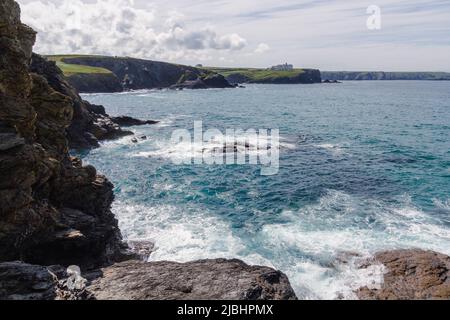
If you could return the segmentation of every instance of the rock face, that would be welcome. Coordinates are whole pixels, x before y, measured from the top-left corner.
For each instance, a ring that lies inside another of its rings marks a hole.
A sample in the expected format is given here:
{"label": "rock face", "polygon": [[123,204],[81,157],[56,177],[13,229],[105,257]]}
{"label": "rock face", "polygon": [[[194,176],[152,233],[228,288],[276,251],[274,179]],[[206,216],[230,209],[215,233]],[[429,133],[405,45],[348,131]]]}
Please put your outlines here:
{"label": "rock face", "polygon": [[286,276],[280,272],[267,267],[251,267],[238,260],[205,260],[183,264],[168,262],[161,262],[147,263],[132,261],[124,262],[101,270],[102,275],[91,283],[87,289],[97,300],[195,300],[199,299],[206,300],[295,300],[296,296]]}
{"label": "rock face", "polygon": [[[100,67],[111,71],[115,75],[116,79],[110,79],[110,89],[106,92],[117,92],[125,90],[133,90],[163,88],[182,88],[195,89],[218,88],[230,88],[232,87],[224,77],[215,73],[192,67],[172,64],[163,62],[129,58],[87,56],[83,57],[67,58],[62,59],[65,63]],[[105,84],[97,81],[99,75],[93,74],[87,74],[80,77],[76,75],[68,77],[68,81],[81,92],[105,92]],[[118,88],[117,79],[122,87]],[[86,83],[90,83],[88,89]]]}
{"label": "rock face", "polygon": [[439,81],[450,80],[450,73],[440,72],[379,72],[343,71],[322,71],[322,77],[325,79],[341,81],[361,81],[384,80],[420,80]]}
{"label": "rock face", "polygon": [[9,262],[7,263],[0,263],[0,300],[84,300],[90,297],[85,289],[85,280],[83,279],[77,283],[75,277],[67,273],[66,269],[60,266],[45,267],[41,266],[31,265],[19,262]]}
{"label": "rock face", "polygon": [[55,66],[36,55],[31,55],[36,33],[20,22],[20,7],[12,0],[3,0],[0,5],[0,201],[0,261],[22,260],[27,262],[46,265],[75,263],[87,267],[99,266],[116,260],[121,254],[122,246],[120,233],[110,207],[113,198],[112,185],[105,177],[98,175],[94,167],[84,167],[81,161],[68,155],[69,145],[66,135],[77,142],[75,127],[85,125],[89,128],[98,128],[91,125],[99,121],[75,92],[61,77],[61,73]]}
{"label": "rock face", "polygon": [[106,268],[88,273],[85,279],[74,273],[70,274],[61,266],[44,267],[16,262],[0,263],[0,300],[84,300],[88,299],[105,300],[279,300],[297,300],[295,295],[286,276],[280,272],[266,267],[251,267],[238,260],[207,260],[184,264],[169,262],[144,263],[140,261],[131,260],[126,262],[116,264]]}
{"label": "rock face", "polygon": [[123,92],[124,88],[121,81],[113,73],[109,74],[99,74],[73,74],[68,77],[68,81],[70,85],[77,89],[77,91],[84,93],[108,93]]}
{"label": "rock face", "polygon": [[252,75],[245,71],[243,72],[237,70],[226,75],[226,79],[232,84],[252,83],[267,84],[307,84],[322,83],[322,76],[320,70],[314,69],[302,69],[301,71],[293,72],[274,72],[271,74],[262,76],[261,73],[265,73],[267,71],[262,69],[257,73]]}
{"label": "rock face", "polygon": [[450,257],[440,254],[434,252],[418,250],[399,250],[379,253],[374,258],[375,262],[379,262],[386,266],[387,272],[384,277],[384,283],[381,289],[373,290],[366,288],[361,288],[357,294],[360,299],[373,300],[399,300],[450,299]]}
{"label": "rock face", "polygon": [[[93,105],[86,101],[82,100],[77,92],[66,80],[61,70],[57,67],[55,62],[49,61],[33,53],[30,71],[37,74],[46,80],[47,83],[53,90],[62,95],[72,104],[73,116],[67,129],[67,132],[70,148],[79,149],[98,147],[101,140],[113,139],[133,134],[131,132],[122,130],[119,124],[115,123],[106,113],[104,107]],[[42,101],[36,101],[35,105],[40,105]],[[43,88],[37,88],[36,91],[40,92]]]}

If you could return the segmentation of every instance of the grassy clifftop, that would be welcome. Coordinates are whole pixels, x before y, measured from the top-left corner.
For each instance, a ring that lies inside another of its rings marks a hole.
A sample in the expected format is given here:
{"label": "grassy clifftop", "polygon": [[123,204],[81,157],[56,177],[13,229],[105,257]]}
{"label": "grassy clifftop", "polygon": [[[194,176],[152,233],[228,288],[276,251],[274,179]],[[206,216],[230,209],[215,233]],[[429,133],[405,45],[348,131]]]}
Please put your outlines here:
{"label": "grassy clifftop", "polygon": [[248,68],[219,68],[207,67],[206,69],[220,74],[227,78],[227,80],[233,83],[310,83],[316,83],[321,82],[320,71],[311,69],[295,69],[291,71],[275,71],[266,69]]}
{"label": "grassy clifftop", "polygon": [[77,55],[52,55],[46,57],[48,60],[55,61],[58,67],[63,71],[64,75],[69,77],[76,74],[112,74],[111,71],[104,68],[88,66],[86,65],[71,64],[66,62],[65,59],[69,59],[85,57],[93,57],[95,56]]}
{"label": "grassy clifftop", "polygon": [[163,88],[186,89],[227,88],[232,87],[224,77],[218,74],[208,70],[187,66],[164,62],[125,57],[90,55],[52,55],[46,57],[50,60],[54,61],[63,72],[69,83],[79,91],[84,93],[99,92],[120,92],[124,90],[133,90]]}

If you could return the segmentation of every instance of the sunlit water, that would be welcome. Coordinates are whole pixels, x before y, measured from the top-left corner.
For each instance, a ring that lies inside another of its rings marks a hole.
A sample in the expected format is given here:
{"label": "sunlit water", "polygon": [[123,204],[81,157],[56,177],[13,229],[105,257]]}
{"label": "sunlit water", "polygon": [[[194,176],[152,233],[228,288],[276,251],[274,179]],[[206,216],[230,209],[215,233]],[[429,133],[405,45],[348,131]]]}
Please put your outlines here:
{"label": "sunlit water", "polygon": [[[384,249],[419,247],[450,254],[450,82],[348,82],[338,85],[250,85],[245,89],[185,91],[143,91],[130,93],[85,95],[85,99],[98,104],[103,104],[111,115],[128,115],[139,118],[162,120],[160,125],[131,128],[139,135],[147,135],[149,140],[133,144],[130,137],[103,144],[101,148],[83,155],[85,162],[94,165],[114,182],[116,197],[113,209],[119,220],[124,237],[131,240],[151,240],[157,245],[151,260],[173,260],[182,262],[206,258],[239,258],[249,263],[272,266],[286,273],[300,298],[355,298],[353,291],[363,285],[379,285],[383,271],[382,266],[360,271],[353,263],[340,263],[335,259],[346,252],[367,256]],[[280,173],[274,176],[260,176],[260,167],[238,166],[174,165],[169,158],[175,154],[182,157],[187,150],[175,147],[168,142],[174,129],[183,128],[192,129],[195,120],[202,120],[206,128],[279,128],[282,139]]]}

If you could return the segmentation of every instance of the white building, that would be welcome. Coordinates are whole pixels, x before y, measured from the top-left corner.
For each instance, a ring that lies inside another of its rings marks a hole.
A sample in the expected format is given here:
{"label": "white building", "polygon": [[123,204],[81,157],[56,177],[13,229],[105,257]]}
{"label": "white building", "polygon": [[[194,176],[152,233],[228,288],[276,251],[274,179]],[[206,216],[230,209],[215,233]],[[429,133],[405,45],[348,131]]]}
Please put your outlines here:
{"label": "white building", "polygon": [[286,63],[286,64],[279,65],[273,66],[269,69],[271,70],[274,71],[292,71],[294,68],[295,67],[291,64]]}

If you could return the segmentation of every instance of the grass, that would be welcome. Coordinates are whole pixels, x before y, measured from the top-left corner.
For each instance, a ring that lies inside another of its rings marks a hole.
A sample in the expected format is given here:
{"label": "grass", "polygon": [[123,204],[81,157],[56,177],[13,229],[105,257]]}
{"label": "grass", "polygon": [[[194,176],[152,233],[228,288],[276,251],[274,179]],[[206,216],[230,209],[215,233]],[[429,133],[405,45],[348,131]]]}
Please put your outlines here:
{"label": "grass", "polygon": [[87,66],[83,65],[71,64],[63,61],[66,59],[82,57],[90,57],[85,55],[53,55],[49,56],[46,56],[46,58],[52,61],[55,61],[57,65],[63,72],[65,76],[70,76],[76,74],[112,74],[111,71],[103,68]]}
{"label": "grass", "polygon": [[266,69],[244,68],[204,68],[206,69],[220,74],[226,77],[233,75],[238,74],[247,78],[253,81],[261,81],[272,80],[278,78],[286,78],[295,77],[305,72],[304,70],[300,69],[295,69],[291,71],[275,71]]}

